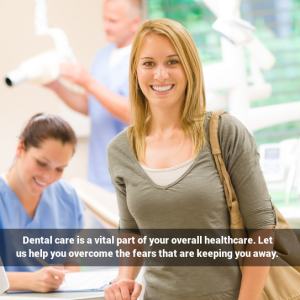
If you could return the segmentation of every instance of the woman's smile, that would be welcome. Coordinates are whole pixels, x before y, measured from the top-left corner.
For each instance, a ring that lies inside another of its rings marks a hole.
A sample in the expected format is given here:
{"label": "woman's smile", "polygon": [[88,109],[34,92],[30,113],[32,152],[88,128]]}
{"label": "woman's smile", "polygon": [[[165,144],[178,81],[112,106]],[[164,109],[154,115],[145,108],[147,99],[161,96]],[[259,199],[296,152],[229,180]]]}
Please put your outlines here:
{"label": "woman's smile", "polygon": [[176,85],[174,84],[164,84],[162,85],[150,85],[151,88],[156,95],[164,95],[170,93],[173,88]]}
{"label": "woman's smile", "polygon": [[37,179],[38,178],[33,177],[34,181],[37,185],[38,187],[45,188],[47,184],[47,183],[44,182]]}

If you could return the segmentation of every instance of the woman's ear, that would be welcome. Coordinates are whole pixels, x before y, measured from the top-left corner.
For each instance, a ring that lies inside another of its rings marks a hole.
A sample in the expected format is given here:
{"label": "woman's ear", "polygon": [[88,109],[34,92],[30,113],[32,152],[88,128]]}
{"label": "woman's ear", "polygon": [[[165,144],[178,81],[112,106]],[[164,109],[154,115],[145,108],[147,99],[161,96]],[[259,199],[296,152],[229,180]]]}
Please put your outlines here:
{"label": "woman's ear", "polygon": [[17,143],[16,154],[16,158],[21,158],[22,155],[25,151],[25,147],[24,142],[23,140],[19,140],[18,145]]}

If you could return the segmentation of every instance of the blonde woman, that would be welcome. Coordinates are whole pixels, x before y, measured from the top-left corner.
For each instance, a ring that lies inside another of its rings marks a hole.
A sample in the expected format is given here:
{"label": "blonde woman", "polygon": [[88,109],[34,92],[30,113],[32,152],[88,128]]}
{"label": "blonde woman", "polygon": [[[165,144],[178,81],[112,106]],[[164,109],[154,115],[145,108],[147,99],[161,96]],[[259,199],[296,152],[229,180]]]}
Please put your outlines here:
{"label": "blonde woman", "polygon": [[[190,229],[229,228],[228,213],[223,190],[216,168],[208,139],[208,124],[211,114],[205,111],[205,93],[201,63],[194,42],[183,26],[174,21],[166,19],[146,20],[137,33],[132,47],[130,67],[130,95],[133,123],[129,128],[118,135],[111,143],[108,150],[108,158],[111,177],[116,190],[120,214],[120,229],[154,229]],[[147,267],[145,275],[146,287],[144,299],[150,300],[199,299],[240,299],[259,299],[269,271],[269,267],[244,267],[242,277],[238,267],[165,267]],[[238,197],[245,224],[251,237],[257,235],[260,229],[273,228],[275,224],[274,212],[259,165],[259,158],[254,140],[244,126],[232,116],[223,115],[219,125],[219,138],[224,160]],[[120,267],[118,281],[105,290],[105,300],[137,299],[141,291],[141,286],[134,281],[139,271],[139,267]]]}

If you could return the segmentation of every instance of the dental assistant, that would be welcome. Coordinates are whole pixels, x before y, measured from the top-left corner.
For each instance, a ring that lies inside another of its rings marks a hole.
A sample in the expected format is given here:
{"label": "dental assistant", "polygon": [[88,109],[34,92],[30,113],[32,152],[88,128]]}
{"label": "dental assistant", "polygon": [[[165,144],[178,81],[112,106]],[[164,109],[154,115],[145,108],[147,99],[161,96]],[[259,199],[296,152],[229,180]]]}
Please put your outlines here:
{"label": "dental assistant", "polygon": [[[74,153],[76,144],[76,136],[69,124],[59,117],[46,114],[37,114],[31,118],[20,136],[15,155],[15,162],[9,173],[2,173],[0,179],[0,229],[83,229],[85,221],[84,216],[85,205],[78,197],[73,187],[66,181],[61,178],[63,173]],[[22,267],[12,267],[5,267],[11,290],[30,290],[38,292],[48,292],[58,289],[64,278],[66,269],[70,271],[78,271],[80,267],[46,267],[42,268],[30,266]],[[1,247],[0,251],[3,262],[12,259],[11,255],[17,250],[5,247],[7,243],[4,238],[0,241]]]}
{"label": "dental assistant", "polygon": [[45,86],[51,89],[71,108],[80,113],[90,116],[91,122],[91,134],[89,140],[88,177],[89,181],[111,192],[114,192],[107,166],[106,153],[107,147],[110,141],[130,123],[129,88],[128,76],[129,68],[129,61],[132,41],[141,21],[141,0],[105,0],[103,6],[103,28],[106,33],[109,44],[98,51],[95,56],[92,65],[90,75],[82,66],[70,64],[61,64],[60,76],[85,88],[87,94],[81,95],[73,93],[67,89],[57,81]]}

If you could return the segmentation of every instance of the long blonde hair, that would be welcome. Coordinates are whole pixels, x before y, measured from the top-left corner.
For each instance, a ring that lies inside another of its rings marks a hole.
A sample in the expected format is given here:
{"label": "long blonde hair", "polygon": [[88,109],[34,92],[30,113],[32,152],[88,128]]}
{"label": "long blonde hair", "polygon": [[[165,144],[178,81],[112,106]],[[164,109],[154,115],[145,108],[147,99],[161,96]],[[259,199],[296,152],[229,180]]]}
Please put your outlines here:
{"label": "long blonde hair", "polygon": [[139,86],[137,72],[137,64],[141,48],[145,37],[151,33],[167,36],[174,46],[181,60],[187,79],[186,97],[182,109],[181,124],[184,134],[191,137],[193,146],[192,155],[196,155],[203,145],[205,141],[205,136],[203,127],[206,103],[202,68],[197,49],[192,38],[187,31],[182,25],[175,21],[162,18],[154,20],[148,20],[141,25],[135,36],[132,47],[130,61],[130,71],[129,78],[130,98],[132,119],[133,123],[129,128],[127,132],[130,146],[139,161],[144,161],[145,151],[145,143],[147,124],[151,117],[151,112],[148,101]]}

